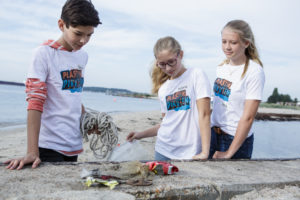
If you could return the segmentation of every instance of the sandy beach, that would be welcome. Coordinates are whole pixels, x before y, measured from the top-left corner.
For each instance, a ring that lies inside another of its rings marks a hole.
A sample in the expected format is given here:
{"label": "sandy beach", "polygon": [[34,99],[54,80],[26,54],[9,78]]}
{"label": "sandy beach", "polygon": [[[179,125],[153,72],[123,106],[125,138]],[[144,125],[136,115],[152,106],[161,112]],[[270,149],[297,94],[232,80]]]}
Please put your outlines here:
{"label": "sandy beach", "polygon": [[[52,165],[48,166],[44,165],[35,170],[31,170],[28,166],[24,170],[18,171],[5,170],[3,162],[11,158],[20,157],[24,155],[26,151],[26,127],[20,127],[22,128],[0,130],[1,137],[0,144],[0,161],[1,165],[0,169],[1,173],[0,190],[0,199],[95,199],[96,191],[92,190],[86,193],[86,196],[80,198],[76,195],[78,192],[75,184],[68,186],[73,188],[74,192],[64,192],[58,189],[58,192],[52,190],[55,188],[59,188],[64,182],[59,183],[61,179],[69,179],[73,177],[80,177],[78,173],[79,169],[73,169],[77,166],[67,166],[64,168],[59,168],[60,171],[56,171],[55,166]],[[151,127],[156,124],[160,123],[161,119],[161,115],[159,111],[152,111],[148,112],[124,113],[112,114],[112,116],[115,123],[120,129],[119,136],[119,145],[125,143],[127,134],[131,131],[140,131]],[[144,152],[149,156],[144,160],[150,160],[154,158],[154,148],[155,138],[148,138],[140,141],[143,147]],[[99,161],[94,156],[89,147],[89,143],[84,143],[84,152],[79,157],[78,162],[81,163],[95,162]],[[300,114],[300,111],[288,110],[281,110],[263,108],[258,112],[287,113]],[[34,191],[27,190],[28,184],[34,184],[37,188],[39,184],[47,184],[45,185],[57,184],[53,187],[52,185],[49,190],[43,186],[41,190]],[[132,196],[121,193],[117,191],[113,193],[117,198],[112,198],[111,194],[107,191],[111,198],[102,198],[105,199],[132,199]],[[19,184],[23,180],[19,177],[24,177],[24,181],[27,173],[34,173],[33,179],[25,184]],[[297,198],[300,197],[300,192],[299,187],[289,187],[287,191],[293,191]],[[56,176],[57,183],[47,183],[47,174],[52,176]],[[260,193],[256,191],[254,195],[259,199]],[[284,194],[285,193],[279,190],[277,194],[280,198],[280,193]],[[76,174],[72,174],[69,170],[73,170]],[[276,189],[271,190],[272,195]],[[67,177],[61,175],[65,174]]]}
{"label": "sandy beach", "polygon": [[[119,133],[119,139],[118,143],[122,144],[126,142],[126,136],[132,131],[141,131],[145,129],[149,128],[161,122],[161,115],[160,111],[149,111],[145,112],[125,113],[112,114],[114,122],[121,130]],[[4,162],[6,160],[10,158],[19,157],[23,155],[26,151],[26,127],[21,127],[23,128],[9,129],[0,131],[2,137],[0,141],[0,162]],[[293,114],[300,115],[300,110],[280,109],[263,108],[259,108],[259,113],[265,113],[288,114]],[[84,143],[84,153],[80,154],[78,161],[83,162],[88,162],[95,161],[95,157],[89,147],[89,143]],[[145,150],[150,153],[150,159],[153,159],[155,138],[147,138],[140,141],[140,143],[144,146]]]}
{"label": "sandy beach", "polygon": [[259,113],[265,113],[280,114],[287,114],[296,115],[300,115],[300,110],[292,109],[287,109],[273,108],[259,107],[258,112]]}
{"label": "sandy beach", "polygon": [[[114,122],[121,130],[119,133],[119,139],[118,143],[122,144],[126,142],[126,136],[132,131],[141,131],[161,122],[161,115],[159,111],[150,111],[148,112],[126,113],[112,114]],[[27,142],[26,127],[21,128],[0,130],[0,133],[2,137],[0,141],[0,149],[1,153],[0,158],[0,162],[3,162],[10,158],[20,157],[23,156],[26,151],[27,145],[26,140]],[[84,152],[79,155],[78,162],[88,162],[99,161],[94,156],[92,152],[89,147],[89,142],[84,143]],[[152,157],[149,159],[153,159],[155,138],[147,138],[140,141],[140,142],[149,153]]]}

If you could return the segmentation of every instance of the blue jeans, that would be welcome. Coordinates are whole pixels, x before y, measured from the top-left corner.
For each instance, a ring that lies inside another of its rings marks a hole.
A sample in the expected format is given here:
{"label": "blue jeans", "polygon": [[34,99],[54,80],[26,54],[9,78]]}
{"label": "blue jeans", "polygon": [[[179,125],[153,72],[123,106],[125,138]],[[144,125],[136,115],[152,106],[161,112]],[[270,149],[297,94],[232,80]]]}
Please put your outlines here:
{"label": "blue jeans", "polygon": [[155,160],[158,161],[167,161],[171,160],[171,159],[161,154],[156,151],[155,152]]}
{"label": "blue jeans", "polygon": [[[227,151],[232,142],[234,138],[235,137],[228,134],[218,134],[213,130],[215,129],[211,128],[211,138],[210,153],[209,158],[213,158],[212,157],[215,152],[215,151],[219,151],[223,152]],[[247,138],[238,150],[232,157],[231,159],[250,159],[252,155],[254,138],[254,137],[253,133],[251,136]]]}

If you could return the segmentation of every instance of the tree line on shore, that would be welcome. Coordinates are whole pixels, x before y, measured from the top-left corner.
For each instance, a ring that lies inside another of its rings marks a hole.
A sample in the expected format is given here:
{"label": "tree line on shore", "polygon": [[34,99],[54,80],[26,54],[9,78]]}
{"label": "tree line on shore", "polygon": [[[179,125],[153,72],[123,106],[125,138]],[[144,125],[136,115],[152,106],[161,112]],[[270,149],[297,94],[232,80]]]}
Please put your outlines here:
{"label": "tree line on shore", "polygon": [[283,103],[281,104],[286,105],[288,103],[293,103],[297,104],[298,100],[296,97],[293,101],[292,98],[291,99],[290,95],[286,94],[281,94],[278,92],[278,88],[274,88],[272,95],[268,97],[267,103]]}

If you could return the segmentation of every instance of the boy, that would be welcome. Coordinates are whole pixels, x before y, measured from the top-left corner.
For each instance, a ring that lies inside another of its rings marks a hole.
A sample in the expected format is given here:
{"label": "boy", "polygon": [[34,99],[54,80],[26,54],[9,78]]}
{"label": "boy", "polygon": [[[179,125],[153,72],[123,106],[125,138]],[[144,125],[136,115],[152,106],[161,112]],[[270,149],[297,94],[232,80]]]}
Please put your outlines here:
{"label": "boy", "polygon": [[21,169],[24,165],[32,163],[32,168],[36,168],[42,161],[51,162],[77,161],[78,154],[82,152],[82,139],[80,131],[80,119],[83,108],[81,104],[81,95],[84,79],[83,74],[88,58],[87,54],[81,49],[89,40],[94,31],[94,28],[101,24],[98,14],[91,1],[85,0],[67,0],[62,9],[61,17],[58,21],[58,26],[62,33],[61,37],[57,41],[49,40],[41,46],[36,49],[26,83],[26,89],[28,105],[27,128],[27,153],[25,157],[6,161],[8,164],[7,169]]}

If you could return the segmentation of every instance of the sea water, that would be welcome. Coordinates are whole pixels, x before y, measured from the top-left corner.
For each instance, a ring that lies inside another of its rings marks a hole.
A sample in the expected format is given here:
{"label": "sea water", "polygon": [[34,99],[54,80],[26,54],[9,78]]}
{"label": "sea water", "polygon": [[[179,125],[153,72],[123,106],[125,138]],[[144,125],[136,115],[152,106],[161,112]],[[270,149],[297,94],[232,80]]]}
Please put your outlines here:
{"label": "sea water", "polygon": [[25,123],[26,121],[26,114],[27,114],[26,110],[27,104],[25,98],[25,87],[21,86],[16,86],[0,85],[0,128],[4,127],[20,125]]}
{"label": "sea water", "polygon": [[[93,92],[83,92],[82,98],[82,102],[85,107],[93,109],[102,112],[106,112],[112,114],[120,112],[126,112],[149,111],[160,110],[160,108],[158,100],[154,99],[137,98],[117,96],[107,95],[103,93]],[[4,127],[21,125],[26,123],[27,111],[27,105],[25,91],[25,86],[0,85],[0,95],[1,93],[0,102],[0,129]]]}
{"label": "sea water", "polygon": [[[300,133],[299,129],[300,125],[299,121],[287,122],[263,121],[255,121],[253,125],[254,131],[254,148],[252,158],[268,158],[272,159],[279,158],[300,158]],[[98,111],[113,114],[120,112],[130,112],[145,111],[160,110],[160,108],[158,100],[137,98],[124,97],[107,95],[103,93],[83,92],[82,101],[85,106]],[[25,93],[25,87],[19,86],[0,85],[0,130],[9,127],[25,126],[27,113],[26,109],[27,105]]]}
{"label": "sea water", "polygon": [[253,158],[300,158],[300,130],[299,132],[300,125],[299,121],[280,122],[274,121],[255,121],[253,125],[254,127],[254,137]]}

